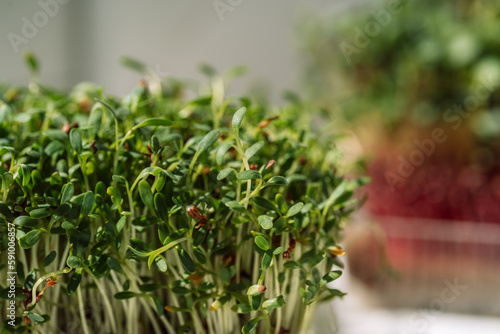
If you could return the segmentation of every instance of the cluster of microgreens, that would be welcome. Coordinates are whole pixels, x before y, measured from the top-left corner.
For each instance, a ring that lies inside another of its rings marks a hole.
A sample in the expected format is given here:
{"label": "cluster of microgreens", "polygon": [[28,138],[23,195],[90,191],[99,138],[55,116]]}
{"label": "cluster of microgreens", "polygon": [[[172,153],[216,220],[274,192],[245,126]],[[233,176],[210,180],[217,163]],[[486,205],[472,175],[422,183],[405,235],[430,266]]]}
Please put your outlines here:
{"label": "cluster of microgreens", "polygon": [[33,74],[28,88],[11,88],[2,93],[0,105],[0,155],[3,166],[0,170],[1,299],[6,299],[7,225],[15,225],[17,273],[16,303],[18,316],[15,329],[5,321],[2,328],[7,333],[21,333],[29,330],[40,333],[236,333],[306,333],[316,303],[344,294],[327,284],[340,276],[342,249],[337,245],[345,219],[357,205],[352,193],[363,181],[347,181],[336,173],[337,158],[332,141],[320,140],[309,130],[309,116],[299,102],[289,104],[281,109],[272,109],[254,104],[247,98],[224,96],[224,83],[220,77],[212,76],[208,94],[189,102],[182,100],[182,88],[178,83],[166,84],[140,63],[128,60],[129,64],[145,73],[147,79],[124,98],[105,96],[100,88],[90,84],[80,84],[68,95],[47,88],[39,83],[35,58],[28,57]]}

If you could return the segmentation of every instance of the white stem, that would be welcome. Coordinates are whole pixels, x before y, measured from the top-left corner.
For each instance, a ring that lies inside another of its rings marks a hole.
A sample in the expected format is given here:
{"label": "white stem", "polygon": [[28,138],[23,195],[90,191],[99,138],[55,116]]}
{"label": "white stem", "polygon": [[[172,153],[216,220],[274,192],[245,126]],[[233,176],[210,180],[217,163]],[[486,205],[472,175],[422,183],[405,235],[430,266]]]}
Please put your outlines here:
{"label": "white stem", "polygon": [[77,289],[77,294],[79,310],[82,326],[84,334],[90,334],[87,323],[84,307],[82,295],[82,291],[81,293],[82,288],[78,288],[80,289]]}
{"label": "white stem", "polygon": [[111,323],[111,326],[112,332],[116,333],[117,331],[115,316],[111,304],[104,288],[100,281],[93,276],[89,271],[89,276],[93,279],[103,299],[103,301],[107,314],[107,316]]}

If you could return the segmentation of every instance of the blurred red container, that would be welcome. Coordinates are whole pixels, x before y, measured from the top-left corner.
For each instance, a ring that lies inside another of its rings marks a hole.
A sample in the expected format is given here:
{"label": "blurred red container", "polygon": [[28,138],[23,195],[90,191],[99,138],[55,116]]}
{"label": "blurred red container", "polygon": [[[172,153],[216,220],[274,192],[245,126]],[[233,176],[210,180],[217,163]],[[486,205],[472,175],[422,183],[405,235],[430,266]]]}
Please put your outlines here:
{"label": "blurred red container", "polygon": [[449,292],[443,292],[450,284],[459,286],[459,295],[451,302],[444,303],[446,311],[461,312],[489,315],[500,315],[500,234],[500,225],[485,223],[371,215],[365,212],[364,223],[357,222],[352,230],[348,232],[349,238],[346,245],[351,273],[367,285],[383,306],[413,308],[433,308],[433,301],[445,299]]}

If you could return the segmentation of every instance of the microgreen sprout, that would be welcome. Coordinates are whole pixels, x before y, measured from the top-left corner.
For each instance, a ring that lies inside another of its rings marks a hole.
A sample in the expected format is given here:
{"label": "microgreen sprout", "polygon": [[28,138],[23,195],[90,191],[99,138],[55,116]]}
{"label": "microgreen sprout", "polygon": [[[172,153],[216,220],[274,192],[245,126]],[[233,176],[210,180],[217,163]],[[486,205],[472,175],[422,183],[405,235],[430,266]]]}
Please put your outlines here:
{"label": "microgreen sprout", "polygon": [[[2,328],[5,333],[36,331],[43,333],[65,332],[67,322],[77,323],[84,333],[236,333],[303,333],[309,327],[316,303],[344,295],[327,284],[340,276],[344,251],[338,246],[345,220],[356,206],[353,192],[363,180],[348,181],[336,172],[338,161],[330,159],[331,142],[320,142],[309,128],[309,117],[298,104],[288,105],[279,111],[252,103],[249,99],[225,98],[222,78],[212,77],[212,96],[187,102],[180,97],[178,82],[174,87],[164,82],[160,92],[151,93],[145,81],[124,98],[104,96],[100,88],[92,85],[77,86],[69,95],[39,85],[39,90],[12,88],[0,94],[0,147],[1,169],[0,235],[2,264],[7,263],[8,226],[15,226],[16,249],[15,270],[0,266],[2,283],[9,271],[17,271],[17,304],[24,303],[24,320],[11,329],[5,322]],[[2,287],[2,299],[8,291]]]}

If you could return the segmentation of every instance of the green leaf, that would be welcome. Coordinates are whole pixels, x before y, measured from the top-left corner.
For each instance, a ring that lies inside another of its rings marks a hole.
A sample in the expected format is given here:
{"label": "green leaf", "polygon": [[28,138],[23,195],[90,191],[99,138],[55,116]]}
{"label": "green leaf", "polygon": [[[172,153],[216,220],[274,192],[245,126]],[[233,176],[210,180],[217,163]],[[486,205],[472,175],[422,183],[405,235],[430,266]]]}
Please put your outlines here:
{"label": "green leaf", "polygon": [[39,219],[45,218],[52,215],[52,211],[46,208],[39,208],[41,209],[36,209],[29,212],[31,213],[29,213],[32,218]]}
{"label": "green leaf", "polygon": [[20,169],[22,177],[22,186],[25,187],[25,188],[29,186],[31,179],[31,174],[30,169],[27,165],[23,164],[21,164],[20,167],[21,167]]}
{"label": "green leaf", "polygon": [[211,66],[205,63],[202,63],[198,65],[198,70],[202,73],[211,78],[217,75],[217,71]]}
{"label": "green leaf", "polygon": [[74,187],[72,183],[66,183],[62,188],[62,193],[60,203],[61,204],[68,202],[72,197],[74,192]]}
{"label": "green leaf", "polygon": [[347,185],[347,181],[343,180],[334,190],[329,197],[326,202],[324,208],[324,210],[328,210],[331,206],[335,204],[335,201],[345,192]]}
{"label": "green leaf", "polygon": [[92,208],[94,204],[95,198],[94,193],[91,191],[87,191],[89,192],[86,192],[83,198],[83,199],[80,212],[83,217],[87,216],[91,211]]}
{"label": "green leaf", "polygon": [[326,255],[324,252],[320,252],[322,253],[315,254],[312,258],[303,259],[301,256],[301,262],[304,263],[304,261],[309,261],[309,264],[310,268],[311,268],[322,262]]}
{"label": "green leaf", "polygon": [[210,105],[212,100],[212,96],[203,96],[201,97],[200,97],[190,101],[189,104],[191,106],[206,106]]}
{"label": "green leaf", "polygon": [[67,259],[66,264],[71,268],[77,268],[82,264],[82,260],[78,257],[74,255],[70,255]]}
{"label": "green leaf", "polygon": [[79,271],[75,271],[70,278],[67,285],[66,293],[69,295],[73,294],[77,289],[80,284],[82,277],[81,272]]}
{"label": "green leaf", "polygon": [[127,181],[123,176],[119,175],[113,175],[112,177],[113,181],[117,182],[116,183],[125,185],[127,182]]}
{"label": "green leaf", "polygon": [[277,193],[279,194],[276,194],[275,199],[276,202],[279,210],[282,214],[285,214],[288,210],[288,206],[285,198],[281,193]]}
{"label": "green leaf", "polygon": [[[148,257],[149,255],[149,253],[137,250],[129,245],[127,247],[136,255],[140,257]],[[121,217],[124,218],[126,217]]]}
{"label": "green leaf", "polygon": [[39,72],[39,64],[38,60],[32,52],[26,52],[24,55],[24,60],[26,63],[31,73],[31,74],[35,74]]}
{"label": "green leaf", "polygon": [[263,294],[258,294],[260,295],[250,296],[250,301],[252,309],[252,310],[256,311],[260,309],[260,306],[263,298]]}
{"label": "green leaf", "polygon": [[56,251],[52,250],[44,259],[43,262],[43,266],[45,267],[50,265],[54,260],[55,259],[57,254]]}
{"label": "green leaf", "polygon": [[223,159],[226,153],[231,147],[233,145],[230,141],[229,143],[225,143],[219,146],[219,147],[216,154],[216,163],[220,165],[223,161]]}
{"label": "green leaf", "polygon": [[37,220],[28,216],[18,216],[13,222],[13,224],[20,226],[29,227],[33,228],[34,227],[37,225]]}
{"label": "green leaf", "polygon": [[205,255],[201,249],[202,248],[196,247],[193,249],[193,253],[197,261],[202,264],[205,264],[207,260]]}
{"label": "green leaf", "polygon": [[120,233],[124,226],[125,226],[126,222],[126,216],[121,216],[121,217],[116,224],[116,228],[118,233]]}
{"label": "green leaf", "polygon": [[130,299],[131,298],[143,296],[140,294],[135,292],[129,291],[121,291],[123,292],[119,292],[114,295],[114,298],[118,300]]}
{"label": "green leaf", "polygon": [[297,214],[301,211],[304,205],[304,203],[300,202],[298,203],[297,203],[288,209],[286,216],[289,217],[295,216]]}
{"label": "green leaf", "polygon": [[125,56],[122,56],[120,59],[121,66],[122,65],[138,72],[142,74],[146,74],[148,70],[148,67],[143,63],[133,58]]}
{"label": "green leaf", "polygon": [[265,251],[266,251],[269,249],[269,245],[267,239],[262,236],[259,235],[255,237],[255,244],[261,249]]}
{"label": "green leaf", "polygon": [[303,303],[308,305],[311,304],[310,302],[314,297],[316,294],[318,290],[317,286],[311,285],[309,286],[308,286],[307,290],[305,290],[302,288],[300,288],[299,293],[303,298]]}
{"label": "green leaf", "polygon": [[214,289],[216,286],[214,282],[202,282],[198,287],[199,290],[202,291],[208,291]]}
{"label": "green leaf", "polygon": [[155,291],[162,288],[162,285],[160,285],[152,283],[147,283],[145,284],[141,284],[139,287],[139,289],[143,292],[150,292]]}
{"label": "green leaf", "polygon": [[240,314],[245,314],[251,312],[252,310],[251,306],[248,304],[244,304],[240,303],[232,306],[231,309],[234,312]]}
{"label": "green leaf", "polygon": [[[161,146],[158,137],[155,135],[153,135],[150,140],[150,147],[155,154],[158,154],[161,148]],[[161,170],[160,169],[156,170],[161,172]]]}
{"label": "green leaf", "polygon": [[176,286],[172,288],[172,292],[175,294],[180,295],[185,295],[190,293],[192,291],[186,287]]}
{"label": "green leaf", "polygon": [[283,217],[279,217],[278,219],[274,221],[272,232],[277,235],[281,235],[285,229],[286,229],[288,224],[287,223],[285,218]]}
{"label": "green leaf", "polygon": [[40,229],[36,229],[29,232],[23,236],[19,239],[19,243],[23,249],[28,249],[34,246],[39,240],[41,236],[42,232]]}
{"label": "green leaf", "polygon": [[31,320],[37,322],[43,322],[44,320],[44,318],[40,315],[35,313],[29,312],[28,312],[26,316]]}
{"label": "green leaf", "polygon": [[230,209],[241,213],[245,213],[247,212],[243,205],[242,205],[235,201],[229,201],[225,203],[226,206],[230,208]]}
{"label": "green leaf", "polygon": [[258,221],[260,225],[262,228],[267,230],[272,228],[273,226],[273,222],[272,218],[266,215],[262,215],[258,217]]}
{"label": "green leaf", "polygon": [[3,146],[1,147],[0,148],[0,156],[2,156],[7,153],[9,153],[14,154],[15,150],[13,147]]}
{"label": "green leaf", "polygon": [[269,185],[272,185],[283,186],[288,184],[287,179],[282,176],[275,176],[273,177],[267,181],[268,186]]}
{"label": "green leaf", "polygon": [[147,181],[143,180],[141,181],[140,181],[138,186],[139,188],[139,193],[141,198],[143,202],[152,213],[156,212],[155,211],[154,208],[154,204],[153,195],[151,191],[151,187],[149,183]]}
{"label": "green leaf", "polygon": [[263,302],[262,307],[266,309],[268,312],[274,309],[284,306],[286,303],[282,295],[279,296],[275,298],[269,299]]}
{"label": "green leaf", "polygon": [[77,226],[76,226],[72,223],[68,221],[64,221],[61,225],[62,228],[66,230],[75,229],[76,229]]}
{"label": "green leaf", "polygon": [[88,246],[90,242],[91,238],[91,233],[89,228],[85,229],[81,229],[75,236],[74,234],[74,238],[70,238],[74,241],[73,245],[73,249],[75,254],[80,257],[83,257],[83,253],[84,251]]}
{"label": "green leaf", "polygon": [[217,180],[222,180],[229,176],[231,173],[235,172],[234,169],[230,168],[225,168],[221,170],[217,176]]}
{"label": "green leaf", "polygon": [[35,270],[31,270],[26,277],[24,282],[24,286],[23,287],[30,290],[32,289],[36,281],[36,272]]}
{"label": "green leaf", "polygon": [[52,156],[56,154],[57,154],[64,149],[64,144],[58,141],[52,141],[45,147],[44,151],[48,156]]}
{"label": "green leaf", "polygon": [[170,120],[157,118],[151,118],[141,122],[133,127],[134,130],[141,127],[148,126],[170,126],[173,124]]}
{"label": "green leaf", "polygon": [[180,260],[183,267],[186,271],[190,273],[194,273],[196,269],[196,267],[192,259],[189,255],[183,248],[179,247],[177,249],[179,257]]}
{"label": "green leaf", "polygon": [[109,268],[115,271],[123,274],[123,270],[119,262],[115,259],[111,257],[108,257],[106,261],[107,264]]}
{"label": "green leaf", "polygon": [[242,332],[243,334],[247,334],[251,333],[257,328],[258,322],[259,322],[261,318],[259,317],[252,319],[245,324],[242,328]]}
{"label": "green leaf", "polygon": [[260,141],[254,144],[245,151],[245,156],[249,161],[265,144],[265,142],[264,141]]}
{"label": "green leaf", "polygon": [[305,214],[305,213],[309,212],[313,208],[313,204],[312,203],[309,203],[305,204],[301,210],[301,213]]}
{"label": "green leaf", "polygon": [[77,153],[77,154],[81,154],[82,152],[82,141],[80,133],[78,129],[76,128],[72,128],[69,136],[71,145],[73,148]]}
{"label": "green leaf", "polygon": [[277,209],[272,202],[271,202],[266,198],[258,196],[255,196],[254,199],[255,204],[261,208],[273,211],[278,211]]}
{"label": "green leaf", "polygon": [[160,271],[161,272],[166,272],[168,268],[167,264],[165,260],[162,256],[157,256],[159,257],[155,258],[155,263]]}
{"label": "green leaf", "polygon": [[301,265],[295,261],[290,261],[285,262],[283,266],[287,269],[303,269]]}
{"label": "green leaf", "polygon": [[158,193],[154,195],[154,205],[156,212],[161,219],[166,223],[168,224],[169,220],[169,211],[167,207],[165,195]]}
{"label": "green leaf", "polygon": [[262,258],[261,269],[262,271],[266,271],[269,267],[271,264],[273,257],[273,252],[269,249],[264,253]]}
{"label": "green leaf", "polygon": [[339,290],[335,289],[331,289],[327,287],[326,292],[327,290],[328,295],[327,296],[322,298],[320,301],[326,301],[336,297],[340,297],[341,298],[347,294],[345,293],[344,293]]}
{"label": "green leaf", "polygon": [[89,130],[88,129],[89,139],[92,141],[98,133],[100,129],[102,121],[102,106],[99,104],[95,104],[92,108],[92,109],[89,116],[88,122]]}
{"label": "green leaf", "polygon": [[156,189],[158,192],[162,190],[166,182],[166,174],[164,173],[162,173],[157,176]]}
{"label": "green leaf", "polygon": [[110,185],[107,189],[107,193],[111,198],[112,202],[118,207],[121,206],[121,205],[123,201],[121,194],[115,187],[111,186]]}
{"label": "green leaf", "polygon": [[323,276],[320,282],[320,286],[322,286],[333,281],[337,279],[342,275],[342,271],[338,270],[336,270],[328,273]]}
{"label": "green leaf", "polygon": [[199,227],[201,228],[196,229],[194,233],[193,240],[193,246],[199,246],[204,240],[207,234],[207,229],[203,227]]}
{"label": "green leaf", "polygon": [[231,278],[231,274],[230,270],[226,267],[220,267],[219,270],[219,276],[223,282],[228,283],[230,283]]}
{"label": "green leaf", "polygon": [[164,312],[164,310],[163,305],[161,301],[157,296],[150,294],[149,297],[151,297],[154,303],[156,311],[158,316],[163,316]]}
{"label": "green leaf", "polygon": [[115,120],[118,120],[118,118],[114,109],[110,105],[103,101],[97,98],[95,100],[102,104],[103,105],[110,111],[112,115]]}
{"label": "green leaf", "polygon": [[274,255],[278,255],[282,253],[284,250],[285,249],[281,246],[277,247],[276,249],[274,249],[273,253]]}
{"label": "green leaf", "polygon": [[246,292],[248,296],[256,296],[261,294],[265,291],[265,287],[262,285],[257,284],[250,286],[247,290],[247,292]]}
{"label": "green leaf", "polygon": [[72,205],[69,203],[64,203],[57,207],[56,209],[53,213],[51,220],[51,222],[56,222],[70,212],[72,208]]}
{"label": "green leaf", "polygon": [[[9,208],[5,203],[1,203],[0,201],[0,214],[4,216],[7,221],[12,222],[14,218],[14,216],[10,209]],[[5,192],[5,189],[4,190]]]}
{"label": "green leaf", "polygon": [[245,107],[241,107],[243,108],[238,109],[235,113],[232,120],[232,125],[233,129],[238,136],[239,132],[239,131],[241,124],[246,112],[246,108]]}
{"label": "green leaf", "polygon": [[262,177],[262,176],[258,171],[254,170],[246,170],[241,172],[237,174],[238,179],[243,180],[257,179],[261,179]]}
{"label": "green leaf", "polygon": [[197,153],[200,154],[204,152],[209,148],[217,141],[220,136],[220,131],[216,130],[212,130],[202,138],[198,145]]}

